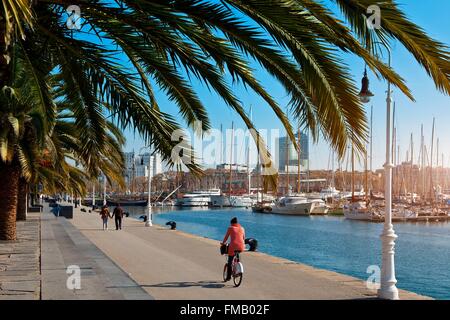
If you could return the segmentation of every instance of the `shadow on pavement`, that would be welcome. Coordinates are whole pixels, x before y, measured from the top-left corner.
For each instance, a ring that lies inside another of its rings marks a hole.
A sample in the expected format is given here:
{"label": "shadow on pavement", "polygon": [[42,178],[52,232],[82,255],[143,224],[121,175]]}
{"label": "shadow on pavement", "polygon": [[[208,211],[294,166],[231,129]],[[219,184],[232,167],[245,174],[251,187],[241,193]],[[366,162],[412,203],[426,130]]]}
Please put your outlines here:
{"label": "shadow on pavement", "polygon": [[225,287],[225,285],[223,282],[213,281],[206,281],[190,282],[186,282],[180,281],[182,282],[169,282],[157,284],[149,285],[142,285],[142,287],[152,287],[169,288],[173,288],[192,287],[196,287],[209,288],[216,289]]}

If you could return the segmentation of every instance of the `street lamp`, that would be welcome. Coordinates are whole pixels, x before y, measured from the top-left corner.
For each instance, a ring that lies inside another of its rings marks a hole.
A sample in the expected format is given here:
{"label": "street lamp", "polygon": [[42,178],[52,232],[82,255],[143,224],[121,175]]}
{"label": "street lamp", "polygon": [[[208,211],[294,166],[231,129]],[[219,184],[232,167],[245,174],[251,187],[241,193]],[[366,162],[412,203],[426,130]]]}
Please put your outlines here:
{"label": "street lamp", "polygon": [[107,203],[106,196],[106,176],[104,172],[103,173],[103,205],[104,207]]}
{"label": "street lamp", "polygon": [[[386,99],[387,105],[386,128],[386,161],[384,165],[385,173],[385,219],[383,231],[381,235],[382,243],[382,268],[381,273],[380,288],[378,291],[379,298],[395,300],[399,299],[398,290],[396,286],[397,281],[395,277],[394,251],[396,235],[392,223],[392,171],[393,165],[391,159],[391,84],[388,80],[387,98]],[[368,103],[373,95],[369,89],[369,82],[367,76],[367,72],[365,71],[362,81],[362,88],[359,95],[362,102],[364,103]],[[381,42],[375,42],[382,45],[386,48],[389,57],[388,64],[391,68],[391,52],[388,46]]]}
{"label": "street lamp", "polygon": [[[152,172],[151,168],[152,164],[151,165],[152,159],[152,157],[150,153],[149,154],[148,173],[148,194],[147,213],[147,220],[146,218],[145,226],[148,227],[152,226],[152,215],[151,196],[151,188]],[[140,149],[139,153],[141,153],[141,150],[146,148],[148,147],[149,149],[149,146],[145,146]]]}

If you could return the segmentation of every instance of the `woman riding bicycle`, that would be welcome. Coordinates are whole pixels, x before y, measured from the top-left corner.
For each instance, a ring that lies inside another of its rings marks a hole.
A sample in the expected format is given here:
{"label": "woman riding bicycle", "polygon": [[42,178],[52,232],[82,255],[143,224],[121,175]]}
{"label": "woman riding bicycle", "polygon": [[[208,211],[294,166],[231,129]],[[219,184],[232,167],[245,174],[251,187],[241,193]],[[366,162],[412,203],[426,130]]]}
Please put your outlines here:
{"label": "woman riding bicycle", "polygon": [[230,241],[228,249],[228,258],[227,277],[225,281],[229,281],[231,279],[232,269],[232,264],[234,256],[236,251],[242,252],[245,248],[245,230],[238,222],[237,218],[235,217],[230,220],[231,225],[228,229],[223,241],[221,244],[225,244],[230,236]]}

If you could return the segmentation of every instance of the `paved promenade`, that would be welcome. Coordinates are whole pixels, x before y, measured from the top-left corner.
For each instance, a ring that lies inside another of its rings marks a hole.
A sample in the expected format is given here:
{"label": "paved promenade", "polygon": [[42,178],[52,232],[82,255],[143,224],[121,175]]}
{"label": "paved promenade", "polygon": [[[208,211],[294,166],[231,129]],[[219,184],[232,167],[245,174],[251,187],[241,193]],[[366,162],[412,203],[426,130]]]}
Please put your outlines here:
{"label": "paved promenade", "polygon": [[[63,217],[56,218],[50,211],[48,206],[44,206],[44,214],[35,213],[29,214],[27,221],[18,223],[18,241],[10,242],[0,242],[0,299],[12,299],[75,300],[79,299],[94,300],[148,300],[153,298],[108,257],[67,220]],[[66,273],[68,266],[78,266],[81,274],[80,281],[81,288],[77,290],[68,289],[67,284],[68,277],[72,274]]]}
{"label": "paved promenade", "polygon": [[17,232],[19,240],[12,242],[0,241],[0,300],[7,300],[11,299],[16,300],[21,299],[32,300],[39,299],[41,290],[40,275],[40,213],[30,213],[28,217],[27,221],[21,221],[17,223]]}
{"label": "paved promenade", "polygon": [[[333,272],[319,269],[256,252],[245,252],[242,256],[245,268],[243,284],[238,288],[234,288],[230,282],[224,284],[221,280],[225,258],[219,254],[217,241],[187,234],[179,231],[173,231],[159,226],[145,227],[144,223],[131,218],[125,218],[123,231],[112,230],[114,221],[110,220],[110,231],[101,231],[101,222],[98,213],[80,213],[77,209],[72,223],[91,241],[127,273],[143,288],[156,299],[324,299],[376,299],[376,293],[367,289],[364,282],[358,279]],[[424,299],[425,297],[401,290],[400,295],[401,299]]]}

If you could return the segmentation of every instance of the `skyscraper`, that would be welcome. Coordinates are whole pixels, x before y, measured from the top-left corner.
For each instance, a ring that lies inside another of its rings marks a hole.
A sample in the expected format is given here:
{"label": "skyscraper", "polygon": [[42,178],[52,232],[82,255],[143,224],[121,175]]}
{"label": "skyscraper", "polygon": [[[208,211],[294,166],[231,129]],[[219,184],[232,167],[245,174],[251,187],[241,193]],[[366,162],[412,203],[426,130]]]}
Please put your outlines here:
{"label": "skyscraper", "polygon": [[[289,172],[293,173],[297,171],[298,163],[298,154],[292,141],[287,137],[281,137],[276,140],[276,147],[277,153],[274,158],[275,158],[275,163],[277,163],[279,172],[287,172],[287,167],[289,164]],[[305,169],[308,165],[309,157],[309,144],[308,137],[305,133],[300,133],[300,166]],[[298,142],[298,132],[295,136]],[[287,165],[287,160],[289,157],[289,162]],[[289,156],[287,158],[287,151]]]}

